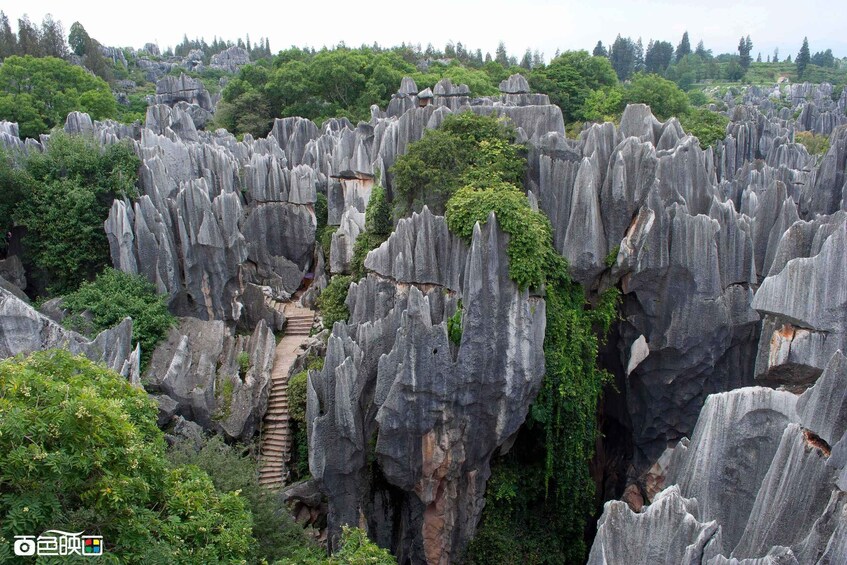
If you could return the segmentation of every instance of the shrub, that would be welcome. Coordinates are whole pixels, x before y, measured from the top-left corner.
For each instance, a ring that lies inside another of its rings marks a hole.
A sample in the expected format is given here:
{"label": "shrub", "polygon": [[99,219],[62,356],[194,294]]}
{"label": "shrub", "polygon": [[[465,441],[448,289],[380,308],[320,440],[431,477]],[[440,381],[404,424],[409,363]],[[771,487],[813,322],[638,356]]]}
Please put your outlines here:
{"label": "shrub", "polygon": [[349,312],[345,303],[349,286],[351,282],[351,276],[345,276],[337,275],[332,278],[327,286],[321,293],[317,300],[317,305],[322,314],[324,327],[331,328],[336,321],[346,322],[349,317]]}
{"label": "shrub", "polygon": [[238,364],[239,368],[239,374],[242,379],[244,378],[249,370],[251,363],[250,355],[247,351],[243,351],[238,354],[237,359]]}
{"label": "shrub", "polygon": [[[141,343],[142,365],[146,365],[158,343],[166,337],[169,329],[176,323],[176,319],[168,311],[165,296],[157,294],[155,286],[140,275],[131,275],[108,267],[92,282],[83,284],[74,292],[65,297],[64,304],[71,314],[68,323],[73,327],[75,320],[80,320],[75,316],[87,311],[91,316],[91,328],[76,328],[86,330],[91,334],[116,326],[126,317],[131,317],[133,321],[133,341]],[[249,368],[249,353],[246,360]],[[239,355],[239,363],[243,362]]]}
{"label": "shrub", "polygon": [[23,168],[14,179],[23,188],[14,194],[18,197],[10,206],[15,224],[26,228],[23,257],[29,275],[55,293],[68,292],[90,278],[110,263],[108,242],[103,226],[114,198],[134,197],[139,160],[129,145],[124,143],[113,144],[102,152],[93,138],[54,133],[44,153],[31,153],[21,161]]}
{"label": "shrub", "polygon": [[341,545],[336,553],[329,557],[317,556],[312,553],[299,553],[293,558],[288,558],[275,562],[274,565],[395,565],[397,561],[388,551],[379,547],[367,537],[366,532],[358,528],[344,525],[342,529]]}
{"label": "shrub", "polygon": [[402,217],[420,209],[425,205],[435,214],[442,214],[449,199],[458,189],[483,177],[518,184],[522,183],[526,167],[522,147],[513,143],[515,131],[504,121],[492,116],[481,116],[468,111],[446,117],[439,130],[428,130],[422,139],[410,145],[406,154],[399,157],[392,169],[395,200],[395,216]]}
{"label": "shrub", "polygon": [[665,120],[673,116],[680,116],[686,113],[689,107],[689,100],[687,95],[673,82],[654,74],[636,73],[625,89],[623,98],[625,104],[642,103],[649,105],[654,115],[661,120]]}
{"label": "shrub", "polygon": [[316,219],[316,233],[320,234],[327,225],[328,217],[328,201],[327,196],[318,192],[314,208]]}
{"label": "shrub", "polygon": [[805,146],[810,155],[818,156],[819,157],[825,155],[828,151],[830,146],[828,137],[823,135],[817,135],[812,132],[804,131],[795,132],[795,142],[799,143]]}
{"label": "shrub", "polygon": [[490,212],[494,211],[501,228],[510,235],[507,251],[509,258],[509,266],[510,278],[522,288],[536,288],[541,286],[545,280],[548,255],[552,248],[551,229],[549,221],[544,215],[531,209],[524,193],[512,184],[500,182],[490,184],[488,189],[477,190],[470,186],[463,187],[449,202],[447,208],[447,222],[450,230],[467,241],[471,240],[475,222],[486,223]]}
{"label": "shrub", "polygon": [[354,281],[366,276],[364,264],[367,254],[372,250],[380,246],[389,236],[393,228],[391,216],[391,209],[386,199],[384,190],[380,187],[374,187],[366,210],[365,231],[361,232],[354,243],[353,256],[351,263],[351,273]]}
{"label": "shrub", "polygon": [[306,395],[307,389],[308,371],[301,371],[291,376],[288,383],[289,416],[294,421],[300,423],[305,423],[306,417]]}
{"label": "shrub", "polygon": [[246,501],[253,518],[252,535],[256,540],[249,552],[250,562],[273,561],[279,559],[291,558],[299,555],[320,557],[323,553],[314,543],[299,524],[294,522],[278,498],[259,485],[257,464],[248,447],[239,444],[228,445],[218,435],[207,440],[198,451],[191,442],[178,443],[166,455],[173,466],[193,465],[207,473],[217,490],[224,493],[238,493]]}
{"label": "shrub", "polygon": [[679,116],[680,122],[685,131],[697,137],[702,148],[705,149],[726,138],[726,127],[729,122],[728,118],[722,114],[703,108],[692,108],[687,112]]}
{"label": "shrub", "polygon": [[448,337],[452,343],[458,346],[461,342],[462,332],[462,305],[460,300],[456,311],[448,320]]}
{"label": "shrub", "polygon": [[698,107],[704,106],[709,103],[710,99],[703,91],[698,89],[693,89],[695,90],[691,90],[687,93],[691,106]]}
{"label": "shrub", "polygon": [[163,434],[156,426],[157,406],[146,393],[112,371],[66,351],[50,350],[0,361],[0,461],[0,482],[3,486],[0,501],[0,555],[9,554],[9,541],[16,535],[37,533],[53,529],[103,535],[107,552],[128,563],[205,562],[239,561],[247,558],[252,518],[238,493],[223,494],[215,490],[207,475],[193,466],[168,469]]}
{"label": "shrub", "polygon": [[320,243],[324,256],[328,262],[330,256],[331,248],[332,236],[338,228],[338,226],[326,225],[318,235],[318,240]]}
{"label": "shrub", "polygon": [[588,95],[581,110],[577,115],[582,119],[586,121],[600,122],[611,121],[618,121],[623,107],[623,89],[619,87],[611,87],[613,88],[594,90]]}
{"label": "shrub", "polygon": [[693,108],[678,117],[685,131],[697,137],[700,142],[701,147],[705,149],[724,139],[726,135],[726,127],[729,121],[725,115],[702,108]]}
{"label": "shrub", "polygon": [[[298,478],[303,478],[309,475],[308,450],[308,439],[306,431],[306,411],[308,370],[297,373],[291,376],[288,383],[289,416],[293,425],[294,446],[292,468]],[[312,368],[318,369],[316,365]]]}

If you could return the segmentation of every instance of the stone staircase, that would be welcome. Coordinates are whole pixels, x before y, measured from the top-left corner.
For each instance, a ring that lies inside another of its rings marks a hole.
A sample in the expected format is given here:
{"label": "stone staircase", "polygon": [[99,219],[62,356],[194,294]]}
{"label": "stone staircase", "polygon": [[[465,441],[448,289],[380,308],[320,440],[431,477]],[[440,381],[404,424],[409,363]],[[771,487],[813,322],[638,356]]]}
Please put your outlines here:
{"label": "stone staircase", "polygon": [[290,369],[302,344],[308,337],[314,322],[314,311],[299,306],[299,297],[296,293],[289,302],[283,303],[270,299],[268,306],[283,312],[286,317],[284,336],[276,347],[267,412],[263,420],[259,461],[259,484],[275,491],[285,485],[289,478],[288,466],[290,459],[293,440],[289,417],[288,381]]}

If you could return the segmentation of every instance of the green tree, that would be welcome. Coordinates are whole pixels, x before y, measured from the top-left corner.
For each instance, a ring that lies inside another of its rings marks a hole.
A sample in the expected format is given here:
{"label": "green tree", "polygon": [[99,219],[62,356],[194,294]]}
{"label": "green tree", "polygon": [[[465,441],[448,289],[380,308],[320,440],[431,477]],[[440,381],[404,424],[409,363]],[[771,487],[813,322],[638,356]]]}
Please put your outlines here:
{"label": "green tree", "polygon": [[596,122],[613,121],[617,119],[623,108],[623,98],[624,92],[622,87],[616,87],[604,90],[593,90],[584,103],[581,115],[583,120]]}
{"label": "green tree", "polygon": [[317,300],[317,305],[322,315],[324,327],[331,328],[336,321],[346,322],[350,314],[346,304],[347,293],[352,279],[348,276],[335,275],[331,278],[329,283],[326,288],[322,291]]}
{"label": "green tree", "polygon": [[739,54],[739,63],[744,71],[746,72],[752,62],[752,58],[751,54],[753,45],[749,35],[740,39],[738,48]]}
{"label": "green tree", "polygon": [[724,139],[726,135],[726,129],[729,119],[723,114],[709,110],[705,108],[691,108],[686,112],[678,115],[682,126],[685,131],[697,137],[702,148],[705,149]]}
{"label": "green tree", "polygon": [[15,54],[17,50],[17,39],[15,33],[12,31],[9,20],[4,12],[0,10],[0,61]]}
{"label": "green tree", "polygon": [[582,118],[582,107],[592,91],[610,88],[617,84],[617,78],[611,63],[606,58],[591,56],[585,51],[570,51],[562,54],[555,58],[545,67],[535,70],[530,77],[530,83],[535,91],[549,94],[551,102],[561,107],[566,123]]}
{"label": "green tree", "polygon": [[85,55],[90,37],[80,22],[77,21],[72,24],[69,34],[68,41],[73,52],[77,55],[81,57]]}
{"label": "green tree", "polygon": [[611,47],[609,56],[613,68],[616,73],[618,78],[622,81],[628,80],[633,73],[637,71],[637,56],[635,43],[629,38],[622,38],[619,34]]}
{"label": "green tree", "polygon": [[60,59],[52,57],[13,56],[6,59],[0,69],[0,119],[18,122],[22,137],[35,137],[64,122],[68,113],[77,110],[89,113],[94,120],[115,117],[117,110],[115,101],[107,82],[92,76],[79,67],[70,64]]}
{"label": "green tree", "polygon": [[[74,329],[81,330],[90,335],[119,324],[125,317],[131,317],[133,321],[133,342],[141,343],[142,371],[157,344],[166,337],[169,329],[176,323],[176,319],[170,314],[167,308],[166,296],[157,294],[154,285],[141,276],[128,274],[108,267],[92,282],[83,283],[78,289],[65,297],[63,305],[69,310],[70,316],[66,322]],[[91,317],[90,324],[79,315],[86,311]]]}
{"label": "green tree", "polygon": [[478,171],[485,171],[484,177],[521,184],[525,170],[525,161],[522,157],[520,148],[512,144],[514,137],[514,129],[494,117],[481,116],[469,111],[448,116],[438,130],[428,130],[421,141],[411,144],[406,153],[400,157],[392,168],[394,194],[395,216],[402,217],[428,206],[433,213],[440,214],[444,212],[447,201],[460,187],[472,181],[466,175],[476,167]]}
{"label": "green tree", "polygon": [[608,53],[605,47],[602,42],[598,40],[598,41],[592,53],[593,56],[604,57],[608,57]]}
{"label": "green tree", "polygon": [[678,62],[684,57],[692,53],[689,38],[688,33],[689,32],[685,31],[675,53],[676,61]]}
{"label": "green tree", "polygon": [[107,552],[125,563],[204,563],[237,562],[246,558],[251,544],[252,517],[238,493],[220,494],[205,473],[191,465],[168,469],[163,435],[156,425],[157,407],[144,391],[102,366],[59,349],[0,361],[0,432],[0,483],[4,488],[0,501],[0,558],[11,556],[10,541],[15,535],[38,533],[53,529],[103,535]]}
{"label": "green tree", "polygon": [[623,97],[625,104],[636,103],[643,103],[649,105],[652,111],[659,119],[664,120],[674,116],[680,116],[688,110],[689,104],[688,97],[678,86],[671,81],[655,75],[645,74],[636,74],[632,79],[630,84],[626,86]]}
{"label": "green tree", "polygon": [[795,61],[798,79],[802,79],[805,72],[806,68],[810,62],[810,51],[807,37],[804,37],[803,43]]}
{"label": "green tree", "polygon": [[26,228],[24,242],[24,262],[30,276],[38,283],[57,293],[67,292],[76,288],[82,281],[91,279],[109,263],[109,246],[103,227],[113,199],[134,196],[139,161],[132,148],[126,143],[113,144],[103,151],[93,138],[55,133],[44,153],[32,153],[24,160],[22,172],[18,173],[18,182],[30,188],[25,196],[16,202],[13,213],[14,224]]}
{"label": "green tree", "polygon": [[68,48],[65,39],[64,29],[60,21],[54,20],[50,14],[47,14],[42,21],[42,26],[40,36],[41,51],[44,56],[63,58],[68,57]]}
{"label": "green tree", "polygon": [[18,36],[16,54],[23,56],[30,55],[36,57],[44,56],[41,49],[41,40],[38,28],[33,25],[27,16],[25,15],[18,20]]}
{"label": "green tree", "polygon": [[247,446],[239,444],[229,445],[219,436],[213,436],[202,444],[199,449],[191,442],[178,442],[166,455],[171,465],[177,467],[189,465],[197,467],[209,475],[216,490],[222,493],[237,493],[246,503],[253,517],[252,535],[257,542],[251,545],[248,557],[250,563],[273,562],[277,560],[311,557],[321,559],[324,553],[299,524],[295,523],[278,498],[258,483],[257,463]]}
{"label": "green tree", "polygon": [[669,42],[661,41],[658,41],[649,43],[645,57],[645,72],[663,75],[666,70],[672,61],[674,51],[673,47]]}

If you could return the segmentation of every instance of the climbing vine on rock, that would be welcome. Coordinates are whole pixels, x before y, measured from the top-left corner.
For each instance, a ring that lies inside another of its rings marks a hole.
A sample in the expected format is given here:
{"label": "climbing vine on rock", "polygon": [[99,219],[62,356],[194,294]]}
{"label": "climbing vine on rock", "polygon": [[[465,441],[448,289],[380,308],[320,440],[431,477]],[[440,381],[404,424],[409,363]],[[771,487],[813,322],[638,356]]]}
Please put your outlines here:
{"label": "climbing vine on rock", "polygon": [[[593,308],[589,307],[582,287],[569,278],[566,260],[553,248],[551,223],[544,214],[532,208],[515,175],[525,164],[521,152],[498,136],[483,137],[476,141],[477,155],[461,172],[462,186],[452,193],[445,206],[449,230],[467,241],[471,240],[476,223],[485,224],[493,211],[501,229],[509,235],[507,248],[510,264],[509,277],[522,289],[530,288],[545,292],[547,320],[544,347],[546,372],[541,391],[533,405],[525,428],[532,429],[518,459],[510,464],[533,472],[538,480],[531,484],[521,480],[504,481],[495,468],[487,504],[478,536],[488,546],[474,545],[477,556],[471,559],[476,563],[535,562],[582,562],[585,557],[584,529],[593,508],[593,484],[587,468],[595,447],[597,403],[609,376],[596,365],[600,337],[608,332],[616,316],[618,298],[617,289],[607,290]],[[535,507],[546,518],[537,538],[520,534]],[[460,338],[460,317],[447,322],[451,339]],[[465,139],[475,139],[465,131]],[[492,125],[481,121],[482,128]]]}

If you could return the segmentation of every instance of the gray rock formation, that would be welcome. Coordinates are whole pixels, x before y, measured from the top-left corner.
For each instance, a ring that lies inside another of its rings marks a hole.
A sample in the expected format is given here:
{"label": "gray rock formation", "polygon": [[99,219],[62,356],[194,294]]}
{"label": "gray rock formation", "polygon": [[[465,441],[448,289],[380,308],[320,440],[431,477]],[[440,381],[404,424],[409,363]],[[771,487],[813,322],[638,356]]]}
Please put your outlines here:
{"label": "gray rock formation", "polygon": [[606,502],[603,514],[598,523],[598,531],[588,559],[588,565],[611,565],[616,564],[639,565],[695,563],[705,563],[722,552],[721,529],[715,521],[700,521],[697,500],[684,498],[677,487],[670,487],[658,495],[642,514],[633,512],[626,503],[615,501]]}
{"label": "gray rock formation", "polygon": [[131,380],[137,379],[137,361],[130,360],[133,353],[132,334],[132,320],[127,318],[113,328],[103,331],[92,340],[64,328],[51,319],[41,314],[30,305],[4,288],[0,286],[0,359],[52,348],[64,348],[75,354],[81,354],[96,362],[100,362]]}
{"label": "gray rock formation", "polygon": [[[231,439],[250,441],[256,432],[267,408],[269,385],[275,347],[275,337],[262,320],[250,336],[235,335],[220,321],[203,321],[192,318],[182,318],[178,327],[172,328],[166,341],[159,345],[154,352],[142,381],[146,390],[158,395],[161,410],[167,405],[166,416],[175,414],[199,425],[205,430],[220,433]],[[250,359],[246,371],[241,365],[244,354]]]}
{"label": "gray rock formation", "polygon": [[515,74],[500,82],[499,89],[503,94],[517,94],[530,93],[529,83],[521,74]]}
{"label": "gray rock formation", "polygon": [[[847,428],[847,404],[844,397],[847,381],[847,359],[837,351],[816,384],[799,398],[788,392],[764,388],[747,388],[710,396],[705,404],[690,442],[682,441],[672,452],[665,484],[672,485],[655,498],[661,501],[668,495],[679,495],[698,502],[699,519],[719,526],[721,544],[716,544],[717,554],[676,561],[690,563],[840,563],[847,554],[838,552],[844,547],[844,530],[847,525],[847,494],[836,480],[847,466],[847,451],[837,444],[834,450],[829,442],[843,442]],[[622,502],[607,503],[591,556],[603,556],[606,551],[632,545],[629,540],[632,535],[646,536],[654,530],[665,534],[646,540],[640,551],[649,555],[662,555],[678,526],[679,518],[651,512],[654,504],[641,514],[634,513]],[[631,533],[633,526],[605,527],[613,519],[625,524],[638,523],[636,534]]]}
{"label": "gray rock formation", "polygon": [[715,521],[722,527],[723,542],[729,547],[734,547],[742,536],[757,493],[774,457],[784,430],[788,423],[798,421],[796,409],[797,398],[793,394],[766,388],[744,388],[709,396],[702,411],[690,443],[678,453],[674,453],[674,462],[666,478],[666,485],[678,485],[682,495],[698,500],[701,518]]}
{"label": "gray rock formation", "polygon": [[213,112],[214,110],[211,97],[202,82],[182,73],[179,77],[171,76],[166,76],[156,82],[156,94],[154,100],[154,104],[164,104],[172,106],[181,101],[196,105],[209,112]]}
{"label": "gray rock formation", "polygon": [[[399,559],[444,564],[459,555],[472,536],[480,513],[492,452],[519,428],[542,379],[544,365],[542,347],[545,318],[544,301],[519,290],[509,279],[505,247],[507,240],[492,214],[484,227],[476,226],[470,249],[447,234],[445,220],[426,211],[401,221],[389,240],[368,255],[365,266],[375,271],[351,287],[347,301],[352,314],[349,326],[337,323],[329,340],[324,370],[309,379],[307,419],[310,424],[310,470],[328,497],[331,547],[337,543],[340,525],[358,523],[360,508],[375,539],[395,552]],[[386,480],[403,494],[398,499],[365,479],[368,457],[375,457]],[[446,323],[460,297],[464,305],[462,342],[457,346],[448,341]],[[427,248],[428,241],[443,241],[443,247]]]}
{"label": "gray rock formation", "polygon": [[246,49],[236,46],[231,47],[211,56],[209,68],[217,69],[232,73],[236,73],[241,67],[250,63],[250,56]]}

